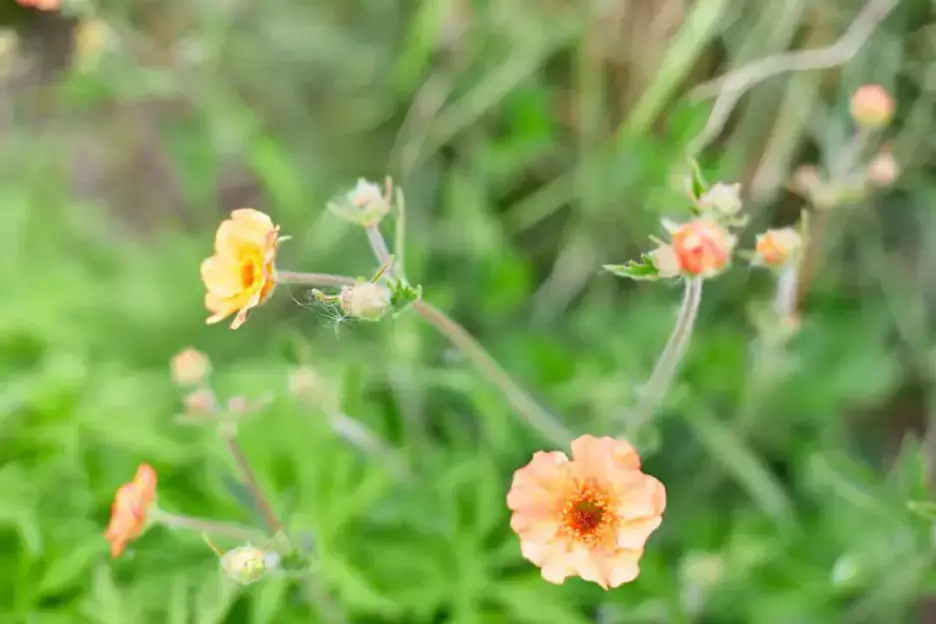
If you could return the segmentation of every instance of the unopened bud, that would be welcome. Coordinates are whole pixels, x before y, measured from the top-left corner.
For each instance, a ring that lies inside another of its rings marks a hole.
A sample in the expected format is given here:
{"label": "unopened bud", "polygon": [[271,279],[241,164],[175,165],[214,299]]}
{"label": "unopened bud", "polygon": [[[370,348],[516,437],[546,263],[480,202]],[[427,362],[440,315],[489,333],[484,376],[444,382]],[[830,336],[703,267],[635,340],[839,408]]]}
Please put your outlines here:
{"label": "unopened bud", "polygon": [[681,273],[692,276],[711,277],[725,269],[730,263],[736,239],[727,229],[709,218],[699,218],[685,223],[668,225],[672,240],[672,245]]}
{"label": "unopened bud", "polygon": [[755,249],[757,261],[768,266],[777,267],[786,264],[801,247],[801,236],[795,228],[769,229],[765,232],[757,236]]}
{"label": "unopened bud", "polygon": [[853,119],[858,126],[867,129],[876,129],[888,125],[894,113],[894,101],[890,94],[880,85],[870,84],[859,87],[853,95],[850,104],[850,112]]}
{"label": "unopened bud", "polygon": [[180,386],[195,386],[202,383],[210,373],[211,367],[209,358],[201,352],[190,347],[183,350],[173,357],[170,365],[172,380]]}
{"label": "unopened bud", "polygon": [[251,546],[241,546],[233,549],[222,556],[220,560],[221,567],[231,579],[242,585],[248,585],[258,580],[270,570],[279,566],[280,556],[274,552]]}
{"label": "unopened bud", "polygon": [[669,278],[679,276],[681,271],[679,262],[672,245],[662,244],[648,254],[650,259],[660,278]]}
{"label": "unopened bud", "polygon": [[201,416],[215,412],[217,409],[217,402],[214,393],[207,388],[203,388],[190,393],[185,397],[184,402],[185,410],[188,415],[197,416]]}
{"label": "unopened bud", "polygon": [[794,174],[791,185],[791,190],[796,193],[809,200],[823,184],[818,170],[815,166],[807,165],[798,168]]}
{"label": "unopened bud", "polygon": [[378,222],[382,218],[390,211],[390,198],[384,195],[382,189],[376,184],[362,178],[357,181],[357,186],[347,194],[347,200],[360,214],[366,224]]}
{"label": "unopened bud", "polygon": [[712,212],[717,216],[724,216],[728,217],[733,216],[741,210],[742,206],[742,201],[740,195],[741,184],[737,183],[732,184],[716,183],[698,199],[698,206],[704,210]]}
{"label": "unopened bud", "polygon": [[302,366],[291,371],[288,377],[287,385],[289,394],[297,399],[313,402],[317,402],[321,396],[323,388],[323,383],[321,378],[317,372],[312,368],[307,366]]}
{"label": "unopened bud", "polygon": [[389,290],[381,284],[369,282],[363,282],[355,285],[342,287],[339,300],[341,309],[349,316],[363,320],[376,321],[380,319],[389,311],[391,300],[391,295]]}
{"label": "unopened bud", "polygon": [[867,174],[869,179],[878,187],[887,187],[893,184],[899,175],[900,171],[899,166],[893,156],[890,152],[885,151],[877,154],[869,163],[867,167]]}

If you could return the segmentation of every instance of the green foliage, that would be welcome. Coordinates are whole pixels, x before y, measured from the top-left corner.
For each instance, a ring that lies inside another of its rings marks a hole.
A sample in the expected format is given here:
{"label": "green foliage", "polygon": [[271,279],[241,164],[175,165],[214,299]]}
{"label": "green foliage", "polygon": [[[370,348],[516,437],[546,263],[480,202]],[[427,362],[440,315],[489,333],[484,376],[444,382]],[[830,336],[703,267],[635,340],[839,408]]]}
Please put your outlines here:
{"label": "green foliage", "polygon": [[[327,199],[359,179],[391,176],[406,190],[406,273],[413,284],[394,287],[395,311],[423,297],[465,325],[518,381],[578,433],[618,434],[669,333],[679,295],[669,284],[616,284],[597,268],[642,281],[656,277],[648,256],[621,266],[604,263],[636,255],[672,206],[686,206],[685,154],[711,108],[675,90],[798,44],[802,33],[832,28],[793,2],[703,0],[641,19],[626,1],[596,4],[620,17],[595,28],[586,3],[421,1],[408,3],[284,2],[118,3],[100,9],[134,45],[104,57],[98,69],[62,75],[56,88],[18,94],[0,150],[0,587],[0,622],[14,624],[171,624],[369,622],[486,624],[911,622],[922,596],[935,592],[931,445],[906,432],[933,417],[932,260],[936,252],[931,99],[924,86],[929,3],[911,0],[842,71],[775,77],[745,94],[719,143],[693,164],[693,194],[712,180],[758,182],[744,214],[754,228],[791,223],[801,207],[780,192],[801,153],[825,152],[847,126],[847,95],[862,81],[901,86],[893,144],[906,174],[901,185],[832,220],[799,331],[781,352],[756,361],[748,305],[768,306],[773,276],[739,266],[707,284],[700,317],[679,377],[641,443],[645,469],[667,485],[666,520],[647,546],[639,580],[609,593],[575,578],[554,587],[521,557],[504,502],[512,473],[545,445],[460,355],[412,312],[373,323],[345,322],[303,289],[284,286],[238,330],[206,325],[198,267],[225,212],[248,203],[271,214],[293,241],[280,250],[281,269],[369,276],[376,265],[361,230],[327,212]],[[241,443],[297,547],[279,573],[242,588],[224,577],[216,557],[198,535],[156,527],[111,561],[103,535],[115,489],[146,461],[160,474],[160,505],[168,511],[255,525],[260,523],[224,446],[212,432],[176,423],[182,396],[169,382],[168,359],[189,344],[211,355],[219,394],[270,401],[241,424]],[[312,406],[287,392],[289,372],[298,363],[316,368],[326,400]],[[386,453],[351,440],[337,416],[347,417],[383,442]],[[29,55],[55,33],[29,28]],[[835,29],[859,9],[839,2]],[[841,94],[819,87],[838,77]]]}
{"label": "green foliage", "polygon": [[649,254],[643,253],[639,261],[631,260],[625,264],[617,265],[604,265],[604,269],[619,277],[627,278],[639,281],[656,281],[659,277],[657,268],[655,267]]}

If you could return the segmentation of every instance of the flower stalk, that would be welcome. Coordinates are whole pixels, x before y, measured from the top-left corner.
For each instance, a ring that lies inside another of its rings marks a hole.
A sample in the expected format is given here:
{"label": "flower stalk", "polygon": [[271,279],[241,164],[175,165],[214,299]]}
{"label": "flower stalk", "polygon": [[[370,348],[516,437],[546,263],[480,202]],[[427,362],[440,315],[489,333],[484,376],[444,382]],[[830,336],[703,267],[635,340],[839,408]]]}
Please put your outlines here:
{"label": "flower stalk", "polygon": [[686,278],[683,299],[674,328],[643,390],[629,427],[636,429],[650,420],[669,387],[687,350],[698,313],[702,297],[702,277]]}
{"label": "flower stalk", "polygon": [[150,512],[150,516],[153,522],[160,524],[172,529],[178,529],[189,530],[209,535],[223,536],[234,540],[243,541],[256,540],[263,535],[256,530],[230,523],[192,517],[170,513],[155,506]]}

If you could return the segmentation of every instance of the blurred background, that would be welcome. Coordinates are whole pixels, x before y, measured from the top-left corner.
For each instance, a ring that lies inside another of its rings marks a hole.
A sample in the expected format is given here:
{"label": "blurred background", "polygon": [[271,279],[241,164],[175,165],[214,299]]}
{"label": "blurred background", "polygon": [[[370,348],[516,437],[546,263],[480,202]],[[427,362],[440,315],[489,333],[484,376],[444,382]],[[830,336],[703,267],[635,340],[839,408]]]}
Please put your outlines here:
{"label": "blurred background", "polygon": [[[550,448],[449,344],[413,313],[378,323],[350,323],[297,287],[284,287],[238,331],[206,325],[198,263],[211,252],[215,227],[233,209],[248,205],[268,212],[292,239],[281,247],[280,268],[370,276],[377,268],[362,232],[324,210],[328,199],[364,178],[393,177],[407,194],[406,270],[431,301],[466,326],[516,379],[578,433],[618,432],[668,335],[681,295],[676,285],[625,282],[599,270],[646,251],[662,217],[684,217],[685,196],[675,180],[720,91],[708,81],[765,56],[834,44],[864,9],[863,2],[790,0],[314,0],[174,0],[25,6],[3,0],[0,45],[0,614],[2,624],[273,623],[312,622],[508,624],[936,622],[934,557],[930,495],[934,369],[936,77],[936,13],[931,0],[875,0],[868,30],[819,70],[777,74],[746,91],[699,160],[709,179],[743,183],[749,222],[738,246],[749,249],[764,227],[792,224],[805,204],[788,186],[797,166],[833,168],[851,139],[848,98],[863,83],[880,83],[896,97],[897,113],[885,135],[902,172],[898,181],[831,215],[798,333],[764,365],[755,366],[759,312],[773,298],[774,279],[744,263],[706,286],[699,322],[680,376],[652,423],[635,434],[649,472],[667,484],[669,502],[664,523],[648,544],[638,581],[609,592],[577,579],[551,586],[521,557],[504,502],[510,477],[538,449]],[[212,432],[177,423],[184,394],[169,379],[169,358],[188,345],[211,356],[218,393],[271,401],[242,425],[244,448],[281,515],[314,553],[313,582],[275,574],[243,589],[227,579],[199,535],[154,528],[112,561],[103,537],[114,492],[145,461],[160,473],[160,506],[171,511],[247,523],[258,521],[243,499],[227,450]],[[328,424],[336,414],[360,422],[392,449],[393,459],[346,441]]]}

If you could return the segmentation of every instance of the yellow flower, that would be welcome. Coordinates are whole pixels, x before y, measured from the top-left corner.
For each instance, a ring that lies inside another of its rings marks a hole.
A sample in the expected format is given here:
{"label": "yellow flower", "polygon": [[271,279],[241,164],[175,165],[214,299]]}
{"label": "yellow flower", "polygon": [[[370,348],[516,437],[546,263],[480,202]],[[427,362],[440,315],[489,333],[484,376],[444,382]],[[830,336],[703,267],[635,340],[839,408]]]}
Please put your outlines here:
{"label": "yellow flower", "polygon": [[640,471],[640,459],[634,448],[627,442],[606,437],[584,435],[571,443],[573,459],[558,451],[535,453],[530,463],[515,472],[506,505],[512,510],[511,526],[520,538],[522,556],[541,568],[543,579],[559,585],[569,576],[578,576],[608,589],[634,580],[639,575],[639,563],[646,541],[661,523],[666,501],[665,488],[658,480]]}
{"label": "yellow flower", "polygon": [[279,229],[265,213],[249,208],[232,211],[231,218],[221,224],[216,234],[214,255],[206,259],[201,266],[201,276],[207,290],[205,301],[206,308],[213,314],[206,320],[208,324],[216,323],[236,313],[230,329],[236,329],[243,324],[249,311],[262,303],[268,298],[275,286],[274,262],[277,245],[283,239],[278,236]]}

